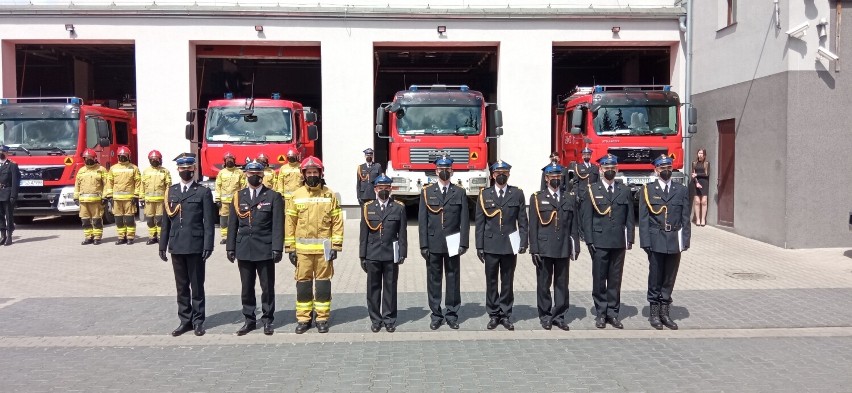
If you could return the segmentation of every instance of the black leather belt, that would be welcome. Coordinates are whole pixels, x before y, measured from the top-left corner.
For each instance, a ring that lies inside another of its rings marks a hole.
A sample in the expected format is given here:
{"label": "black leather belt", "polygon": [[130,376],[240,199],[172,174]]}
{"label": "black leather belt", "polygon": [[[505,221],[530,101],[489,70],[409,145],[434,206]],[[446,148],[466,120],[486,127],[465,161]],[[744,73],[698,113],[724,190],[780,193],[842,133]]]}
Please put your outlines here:
{"label": "black leather belt", "polygon": [[660,229],[666,232],[677,231],[681,229],[682,229],[682,225],[674,225],[666,224],[662,226],[654,224],[649,227],[654,228]]}

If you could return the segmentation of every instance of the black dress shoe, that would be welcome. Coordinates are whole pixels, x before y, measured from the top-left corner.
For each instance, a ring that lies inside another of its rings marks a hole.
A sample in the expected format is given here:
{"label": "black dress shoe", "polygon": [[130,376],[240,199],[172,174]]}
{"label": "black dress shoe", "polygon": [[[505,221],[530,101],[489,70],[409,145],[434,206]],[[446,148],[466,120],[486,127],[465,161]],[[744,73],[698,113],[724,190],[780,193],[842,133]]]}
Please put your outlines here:
{"label": "black dress shoe", "polygon": [[382,323],[380,322],[378,323],[372,323],[371,328],[370,328],[373,333],[376,333],[380,331],[382,327]]}
{"label": "black dress shoe", "polygon": [[606,326],[606,321],[605,317],[601,316],[598,316],[595,320],[595,327],[599,329],[604,329]]}
{"label": "black dress shoe", "polygon": [[390,333],[396,332],[395,331],[396,328],[394,324],[385,324],[386,331]]}
{"label": "black dress shoe", "polygon": [[274,333],[274,329],[272,323],[270,322],[264,322],[263,327],[263,333],[268,336],[273,334]]}
{"label": "black dress shoe", "polygon": [[551,320],[547,320],[545,321],[541,321],[541,325],[543,329],[547,330],[551,330],[552,328],[552,322]]}
{"label": "black dress shoe", "polygon": [[158,244],[158,239],[154,237],[155,238],[150,238],[146,241],[146,245]]}
{"label": "black dress shoe", "polygon": [[246,321],[244,324],[236,333],[237,336],[243,336],[256,329],[256,322],[254,322]]}
{"label": "black dress shoe", "polygon": [[618,329],[623,329],[623,324],[615,317],[606,317],[606,322]]}
{"label": "black dress shoe", "polygon": [[317,329],[319,333],[327,333],[329,330],[329,325],[327,321],[318,321],[316,325],[317,325]]}
{"label": "black dress shoe", "polygon": [[457,321],[452,321],[448,320],[447,323],[447,324],[451,329],[455,329],[455,330],[459,329],[459,325]]}
{"label": "black dress shoe", "polygon": [[127,239],[123,238],[119,238],[115,243],[115,245],[122,245],[127,243]]}
{"label": "black dress shoe", "polygon": [[443,324],[443,320],[435,320],[430,323],[430,329],[432,330],[436,330]]}
{"label": "black dress shoe", "polygon": [[310,322],[299,322],[296,327],[295,329],[295,333],[298,334],[302,334],[309,330],[311,326]]}
{"label": "black dress shoe", "polygon": [[81,241],[81,245],[86,245],[91,244],[95,241],[91,238],[86,238],[82,243]]}
{"label": "black dress shoe", "polygon": [[490,321],[488,322],[487,327],[488,330],[492,330],[496,328],[500,323],[500,318],[498,317],[491,317]]}
{"label": "black dress shoe", "polygon": [[514,326],[508,317],[504,317],[500,322],[504,328],[505,328],[510,331],[514,331]]}
{"label": "black dress shoe", "polygon": [[197,336],[203,336],[206,332],[204,328],[203,327],[203,323],[199,323],[194,325],[194,334]]}
{"label": "black dress shoe", "polygon": [[557,321],[553,323],[556,326],[560,329],[565,331],[569,331],[570,329],[568,325],[568,324],[563,321]]}
{"label": "black dress shoe", "polygon": [[171,332],[171,336],[176,337],[193,330],[192,325],[188,323],[186,324],[182,324],[176,328],[176,329]]}

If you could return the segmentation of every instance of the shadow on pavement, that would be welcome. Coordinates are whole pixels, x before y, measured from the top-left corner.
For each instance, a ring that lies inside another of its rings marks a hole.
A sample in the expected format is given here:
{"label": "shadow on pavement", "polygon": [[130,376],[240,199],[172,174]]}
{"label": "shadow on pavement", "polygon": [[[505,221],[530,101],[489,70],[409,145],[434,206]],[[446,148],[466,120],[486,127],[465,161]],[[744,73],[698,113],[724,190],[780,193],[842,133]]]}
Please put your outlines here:
{"label": "shadow on pavement", "polygon": [[399,326],[409,323],[418,321],[423,320],[428,318],[430,311],[423,307],[410,307],[406,309],[398,309],[397,314],[397,321],[396,325]]}
{"label": "shadow on pavement", "polygon": [[584,319],[588,315],[587,311],[584,307],[580,307],[574,304],[569,304],[569,308],[565,315],[565,322],[570,324],[570,323]]}
{"label": "shadow on pavement", "polygon": [[484,316],[486,313],[485,307],[479,303],[462,303],[459,310],[458,321],[456,321],[460,324],[470,319],[478,318]]}
{"label": "shadow on pavement", "polygon": [[843,253],[843,254],[845,257],[850,258],[852,259],[852,250],[848,250]]}
{"label": "shadow on pavement", "polygon": [[48,240],[54,239],[60,237],[57,235],[52,235],[48,236],[33,237],[19,236],[13,236],[13,245],[16,244],[35,242],[43,241]]}
{"label": "shadow on pavement", "polygon": [[[670,317],[674,320],[684,320],[689,318],[690,314],[686,307],[676,306],[670,306]],[[647,319],[650,315],[650,306],[645,306],[642,311],[642,316]]]}
{"label": "shadow on pavement", "polygon": [[[337,309],[332,309],[331,322],[337,325],[354,322],[367,318],[369,318],[366,306],[350,306]],[[295,311],[293,315],[293,320],[295,320]]]}

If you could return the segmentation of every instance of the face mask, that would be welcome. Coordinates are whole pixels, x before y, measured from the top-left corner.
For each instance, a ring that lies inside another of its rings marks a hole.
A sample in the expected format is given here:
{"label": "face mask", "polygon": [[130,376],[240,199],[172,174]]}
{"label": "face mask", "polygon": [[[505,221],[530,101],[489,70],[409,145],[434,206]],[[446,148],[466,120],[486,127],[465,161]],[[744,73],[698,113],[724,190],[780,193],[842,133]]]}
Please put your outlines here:
{"label": "face mask", "polygon": [[440,170],[438,174],[439,178],[444,181],[448,181],[450,178],[450,172],[447,170]]}
{"label": "face mask", "polygon": [[122,162],[128,162],[129,160],[129,158],[125,156],[119,156],[119,161]]}
{"label": "face mask", "polygon": [[616,172],[613,170],[607,170],[604,172],[604,176],[606,180],[611,181],[614,179]]}
{"label": "face mask", "polygon": [[550,179],[548,183],[549,183],[550,187],[554,188],[555,189],[559,187],[561,182],[560,179]]}
{"label": "face mask", "polygon": [[588,163],[590,161],[590,157],[583,157],[583,161],[586,163]]}
{"label": "face mask", "polygon": [[155,160],[149,160],[150,163],[152,167],[158,167],[162,164],[159,161]]}
{"label": "face mask", "polygon": [[497,184],[502,186],[506,184],[507,182],[508,176],[504,174],[499,174],[501,175],[497,175],[495,179]]}
{"label": "face mask", "polygon": [[95,160],[93,159],[86,159],[85,162],[86,165],[89,166],[95,165]]}
{"label": "face mask", "polygon": [[319,176],[307,176],[305,180],[306,185],[310,187],[316,187],[320,185],[321,180]]}
{"label": "face mask", "polygon": [[6,159],[6,155],[1,153],[0,154],[0,160],[4,160]]}
{"label": "face mask", "polygon": [[288,161],[289,163],[293,163],[297,162],[297,158],[295,157],[288,157]]}
{"label": "face mask", "polygon": [[557,158],[552,158],[551,161],[553,163],[558,163],[559,159]]}
{"label": "face mask", "polygon": [[387,200],[389,198],[390,194],[390,190],[380,190],[378,193],[378,197],[383,200]]}
{"label": "face mask", "polygon": [[254,187],[258,187],[262,182],[262,177],[258,175],[252,175],[247,178],[247,182],[252,186]]}
{"label": "face mask", "polygon": [[233,161],[229,160],[225,162],[225,167],[229,168],[233,168],[235,165],[235,163]]}
{"label": "face mask", "polygon": [[365,159],[367,163],[371,163],[373,161],[373,157],[369,156],[365,157]]}
{"label": "face mask", "polygon": [[664,170],[659,173],[660,178],[664,181],[668,181],[671,177],[672,175],[672,171],[670,170]]}
{"label": "face mask", "polygon": [[185,170],[183,171],[179,171],[179,175],[182,180],[187,182],[193,179],[194,171]]}

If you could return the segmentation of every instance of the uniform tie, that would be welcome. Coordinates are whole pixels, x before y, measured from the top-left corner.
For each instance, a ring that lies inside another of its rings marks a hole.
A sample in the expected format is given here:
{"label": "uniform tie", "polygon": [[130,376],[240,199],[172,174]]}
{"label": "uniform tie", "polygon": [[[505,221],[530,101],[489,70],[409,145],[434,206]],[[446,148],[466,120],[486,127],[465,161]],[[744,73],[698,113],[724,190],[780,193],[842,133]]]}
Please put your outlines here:
{"label": "uniform tie", "polygon": [[499,198],[502,200],[504,196],[504,191],[502,188],[499,192]]}
{"label": "uniform tie", "polygon": [[444,195],[445,196],[447,192],[447,188],[445,185],[442,189],[442,195]]}
{"label": "uniform tie", "polygon": [[188,189],[188,185],[183,185],[182,188],[182,193],[186,193]]}
{"label": "uniform tie", "polygon": [[608,193],[609,193],[611,197],[613,193],[613,185],[609,185],[608,188]]}
{"label": "uniform tie", "polygon": [[667,183],[664,188],[664,192],[667,197],[669,193],[669,186]]}
{"label": "uniform tie", "polygon": [[555,191],[552,195],[553,199],[557,202],[559,202],[559,198],[558,193],[555,193]]}

